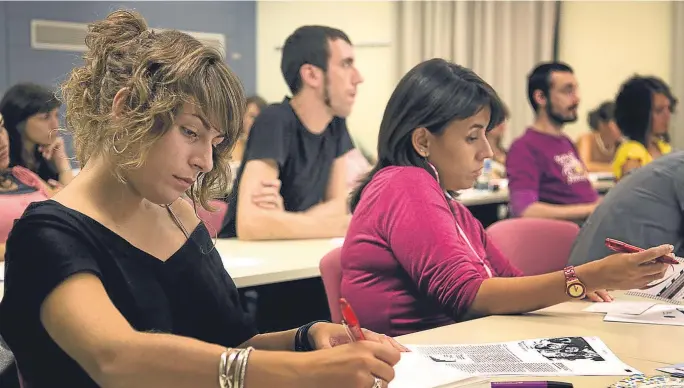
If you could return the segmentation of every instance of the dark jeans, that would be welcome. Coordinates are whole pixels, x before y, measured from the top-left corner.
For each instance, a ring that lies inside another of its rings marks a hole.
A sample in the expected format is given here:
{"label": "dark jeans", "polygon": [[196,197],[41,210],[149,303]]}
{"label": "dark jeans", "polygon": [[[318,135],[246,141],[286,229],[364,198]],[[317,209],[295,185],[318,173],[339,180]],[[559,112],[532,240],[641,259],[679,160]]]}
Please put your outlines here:
{"label": "dark jeans", "polygon": [[258,329],[261,333],[287,330],[295,328],[315,320],[331,320],[324,287],[320,277],[240,289],[240,293],[246,310],[255,320]]}

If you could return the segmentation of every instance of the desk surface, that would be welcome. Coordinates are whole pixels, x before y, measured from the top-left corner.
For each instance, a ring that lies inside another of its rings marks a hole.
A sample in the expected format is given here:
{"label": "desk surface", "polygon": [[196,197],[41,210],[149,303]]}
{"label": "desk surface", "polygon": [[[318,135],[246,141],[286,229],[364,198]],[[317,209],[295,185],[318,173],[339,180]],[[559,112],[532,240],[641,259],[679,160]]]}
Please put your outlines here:
{"label": "desk surface", "polygon": [[[656,368],[684,361],[684,327],[631,324],[603,322],[603,314],[589,313],[580,311],[590,304],[586,302],[568,302],[532,313],[515,316],[493,316],[456,324],[400,337],[399,341],[405,344],[453,344],[501,342],[548,337],[581,336],[597,336],[624,362],[648,375],[664,374],[655,370]],[[580,377],[536,378],[537,380],[571,381],[576,387],[605,387],[623,378],[618,376],[596,377]],[[644,300],[619,293],[613,293],[617,300]],[[503,380],[534,380],[535,378],[504,378]]]}
{"label": "desk surface", "polygon": [[342,245],[344,239],[339,238],[335,239],[296,240],[288,241],[263,241],[257,242],[241,241],[234,239],[217,239],[216,248],[221,256],[226,269],[233,279],[238,287],[247,287],[316,277],[320,276],[319,264],[324,255],[333,249]]}

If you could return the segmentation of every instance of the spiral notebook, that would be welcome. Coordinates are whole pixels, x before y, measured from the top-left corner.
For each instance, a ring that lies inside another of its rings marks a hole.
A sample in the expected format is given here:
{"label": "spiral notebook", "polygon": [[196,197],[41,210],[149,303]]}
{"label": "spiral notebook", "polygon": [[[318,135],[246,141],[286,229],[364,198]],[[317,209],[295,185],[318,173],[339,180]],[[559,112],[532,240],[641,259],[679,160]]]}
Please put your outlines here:
{"label": "spiral notebook", "polygon": [[663,278],[653,282],[643,289],[636,289],[626,292],[627,295],[639,296],[673,304],[684,304],[684,259],[676,257],[680,264],[670,266]]}

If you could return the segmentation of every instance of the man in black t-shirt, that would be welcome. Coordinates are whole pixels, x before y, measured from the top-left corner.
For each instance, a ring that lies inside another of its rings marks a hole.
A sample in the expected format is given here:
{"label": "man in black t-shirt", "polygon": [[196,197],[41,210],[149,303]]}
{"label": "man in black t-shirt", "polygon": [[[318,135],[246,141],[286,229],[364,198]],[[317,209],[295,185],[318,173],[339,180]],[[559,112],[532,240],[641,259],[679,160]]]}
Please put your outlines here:
{"label": "man in black t-shirt", "polygon": [[[350,219],[347,203],[346,167],[344,155],[354,148],[344,119],[351,113],[358,85],[364,80],[354,65],[353,47],[347,35],[339,30],[322,26],[302,26],[286,39],[283,49],[281,69],[293,97],[267,107],[255,120],[247,143],[242,163],[228,201],[230,205],[219,237],[237,237],[248,240],[322,238],[344,236]],[[269,194],[269,185],[279,181],[279,189]],[[277,205],[271,208],[260,205],[264,201],[269,202]]]}

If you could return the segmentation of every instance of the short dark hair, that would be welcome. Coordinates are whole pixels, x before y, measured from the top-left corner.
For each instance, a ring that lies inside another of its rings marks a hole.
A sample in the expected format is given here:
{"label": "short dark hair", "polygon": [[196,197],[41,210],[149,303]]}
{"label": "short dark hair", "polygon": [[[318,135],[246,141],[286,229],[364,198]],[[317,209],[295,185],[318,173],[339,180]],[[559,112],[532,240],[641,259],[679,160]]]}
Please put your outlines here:
{"label": "short dark hair", "polygon": [[425,127],[433,134],[441,134],[449,124],[456,120],[462,120],[473,116],[487,106],[491,112],[487,131],[498,125],[505,120],[504,106],[494,89],[471,70],[442,59],[437,58],[420,63],[408,72],[400,81],[393,92],[385,109],[378,136],[378,162],[353,193],[351,197],[351,208],[353,212],[360,200],[363,190],[377,172],[388,166],[416,166],[424,169],[434,177],[434,172],[425,159],[417,153],[413,146],[411,136],[416,128]]}
{"label": "short dark hair", "polygon": [[598,131],[600,123],[606,123],[615,120],[615,103],[612,101],[605,101],[595,109],[588,113],[588,123],[590,127],[593,131]]}
{"label": "short dark hair", "polygon": [[351,42],[347,35],[343,31],[331,27],[315,25],[301,26],[291,34],[286,40],[282,50],[281,67],[281,71],[286,82],[292,94],[295,95],[299,92],[302,86],[302,80],[300,74],[300,69],[302,65],[309,64],[320,68],[326,72],[330,55],[329,41],[333,41],[341,39],[350,44]]}
{"label": "short dark hair", "polygon": [[538,105],[534,98],[534,92],[537,90],[541,90],[544,95],[548,97],[551,84],[551,76],[553,72],[566,72],[573,73],[573,69],[568,65],[562,62],[546,62],[540,64],[536,67],[533,70],[528,76],[528,99],[532,108],[536,113],[538,110]]}
{"label": "short dark hair", "polygon": [[247,108],[250,104],[255,104],[258,108],[260,111],[267,107],[268,105],[267,101],[263,98],[257,95],[249,96],[246,100],[246,104]]}
{"label": "short dark hair", "polygon": [[[21,134],[19,130],[19,126],[30,117],[36,114],[49,112],[61,106],[60,102],[53,91],[43,86],[31,83],[19,83],[11,87],[4,95],[0,103],[0,112],[4,119],[4,124],[9,136],[10,156],[10,166],[27,166],[22,155],[23,147]],[[42,155],[36,151],[36,156],[42,159]]]}
{"label": "short dark hair", "polygon": [[[651,114],[654,94],[664,94],[670,101],[670,110],[674,112],[678,101],[673,95],[669,86],[660,78],[653,76],[646,76],[634,75],[627,80],[621,85],[620,90],[616,98],[615,116],[616,122],[624,135],[635,141],[647,146],[647,135],[650,130]],[[665,139],[668,140],[669,136],[665,133]]]}

